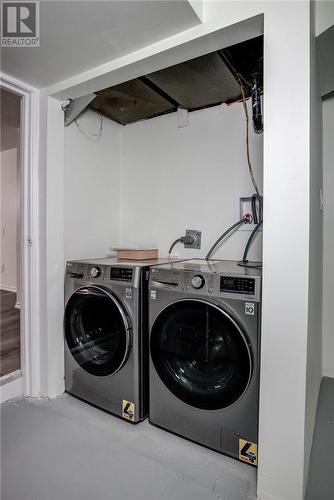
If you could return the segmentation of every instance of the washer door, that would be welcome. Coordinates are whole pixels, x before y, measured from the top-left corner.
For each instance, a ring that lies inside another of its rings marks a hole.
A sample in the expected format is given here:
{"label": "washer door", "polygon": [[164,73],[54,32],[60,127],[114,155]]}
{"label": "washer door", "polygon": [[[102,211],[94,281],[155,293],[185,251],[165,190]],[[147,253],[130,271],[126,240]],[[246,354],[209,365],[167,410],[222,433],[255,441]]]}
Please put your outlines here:
{"label": "washer door", "polygon": [[80,288],[74,292],[67,304],[65,311],[64,324],[66,341],[71,353],[76,361],[84,370],[93,375],[100,376],[108,376],[118,371],[126,360],[130,344],[130,328],[124,311],[114,296],[104,289],[96,286],[89,286]]}
{"label": "washer door", "polygon": [[157,318],[153,326],[151,334],[151,357],[157,372],[163,382],[172,393],[185,403],[201,409],[215,410],[227,407],[236,402],[246,390],[250,380],[252,371],[251,355],[247,341],[241,329],[229,314],[213,304],[194,299],[175,302],[163,310]]}

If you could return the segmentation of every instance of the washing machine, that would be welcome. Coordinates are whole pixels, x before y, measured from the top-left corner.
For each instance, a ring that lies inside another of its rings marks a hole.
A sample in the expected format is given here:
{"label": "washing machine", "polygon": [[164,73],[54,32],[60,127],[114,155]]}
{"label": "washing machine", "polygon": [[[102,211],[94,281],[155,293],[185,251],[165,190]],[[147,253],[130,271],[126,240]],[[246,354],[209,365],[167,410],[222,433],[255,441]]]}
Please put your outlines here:
{"label": "washing machine", "polygon": [[84,261],[71,261],[67,263],[65,277],[65,302],[64,325],[65,347],[65,391],[83,400],[134,423],[141,421],[147,416],[148,390],[147,380],[148,370],[148,329],[147,304],[149,269],[152,264],[158,265],[166,260],[119,262],[114,259],[96,259]]}
{"label": "washing machine", "polygon": [[258,419],[260,345],[261,285],[261,270],[254,268],[239,267],[235,261],[206,261],[196,260],[153,266],[150,273],[149,294],[150,358],[149,421],[155,425],[198,443],[253,465],[257,464]]}

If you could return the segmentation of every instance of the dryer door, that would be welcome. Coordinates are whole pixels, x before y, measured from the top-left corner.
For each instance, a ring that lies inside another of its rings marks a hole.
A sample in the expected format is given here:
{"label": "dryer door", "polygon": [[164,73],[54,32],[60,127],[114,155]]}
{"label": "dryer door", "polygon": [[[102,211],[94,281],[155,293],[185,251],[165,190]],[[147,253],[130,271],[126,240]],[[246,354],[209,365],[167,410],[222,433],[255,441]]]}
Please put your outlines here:
{"label": "dryer door", "polygon": [[172,393],[185,403],[201,409],[215,410],[230,406],[240,398],[247,388],[252,374],[252,363],[250,350],[245,336],[241,329],[231,316],[224,310],[213,304],[194,299],[175,302],[163,310],[157,318],[153,326],[151,334],[151,357],[156,370],[162,381]]}
{"label": "dryer door", "polygon": [[77,289],[70,298],[66,306],[64,320],[65,338],[69,349],[75,360],[84,370],[93,375],[100,376],[108,376],[118,371],[126,361],[130,345],[130,327],[125,313],[122,307],[115,297],[106,290],[97,286],[88,286]]}

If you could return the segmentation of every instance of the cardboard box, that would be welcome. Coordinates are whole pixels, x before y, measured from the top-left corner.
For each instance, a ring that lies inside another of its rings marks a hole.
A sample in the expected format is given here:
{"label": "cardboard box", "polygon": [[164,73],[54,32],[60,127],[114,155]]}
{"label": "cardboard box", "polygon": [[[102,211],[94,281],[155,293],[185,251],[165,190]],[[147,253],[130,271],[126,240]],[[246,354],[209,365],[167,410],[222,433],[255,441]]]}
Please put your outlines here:
{"label": "cardboard box", "polygon": [[149,260],[158,258],[158,248],[120,248],[116,249],[117,255],[117,259],[122,260]]}

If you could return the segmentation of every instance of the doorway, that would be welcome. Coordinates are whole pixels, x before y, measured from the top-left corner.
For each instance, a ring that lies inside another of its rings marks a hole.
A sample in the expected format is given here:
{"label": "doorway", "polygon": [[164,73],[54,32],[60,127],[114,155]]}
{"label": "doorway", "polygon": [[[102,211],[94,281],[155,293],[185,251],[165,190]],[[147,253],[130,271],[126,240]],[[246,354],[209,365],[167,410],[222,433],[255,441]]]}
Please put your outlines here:
{"label": "doorway", "polygon": [[0,371],[1,383],[21,377],[21,330],[20,325],[21,291],[21,235],[20,210],[21,188],[20,149],[21,125],[21,96],[1,87],[1,183],[1,270],[0,274],[1,314]]}

